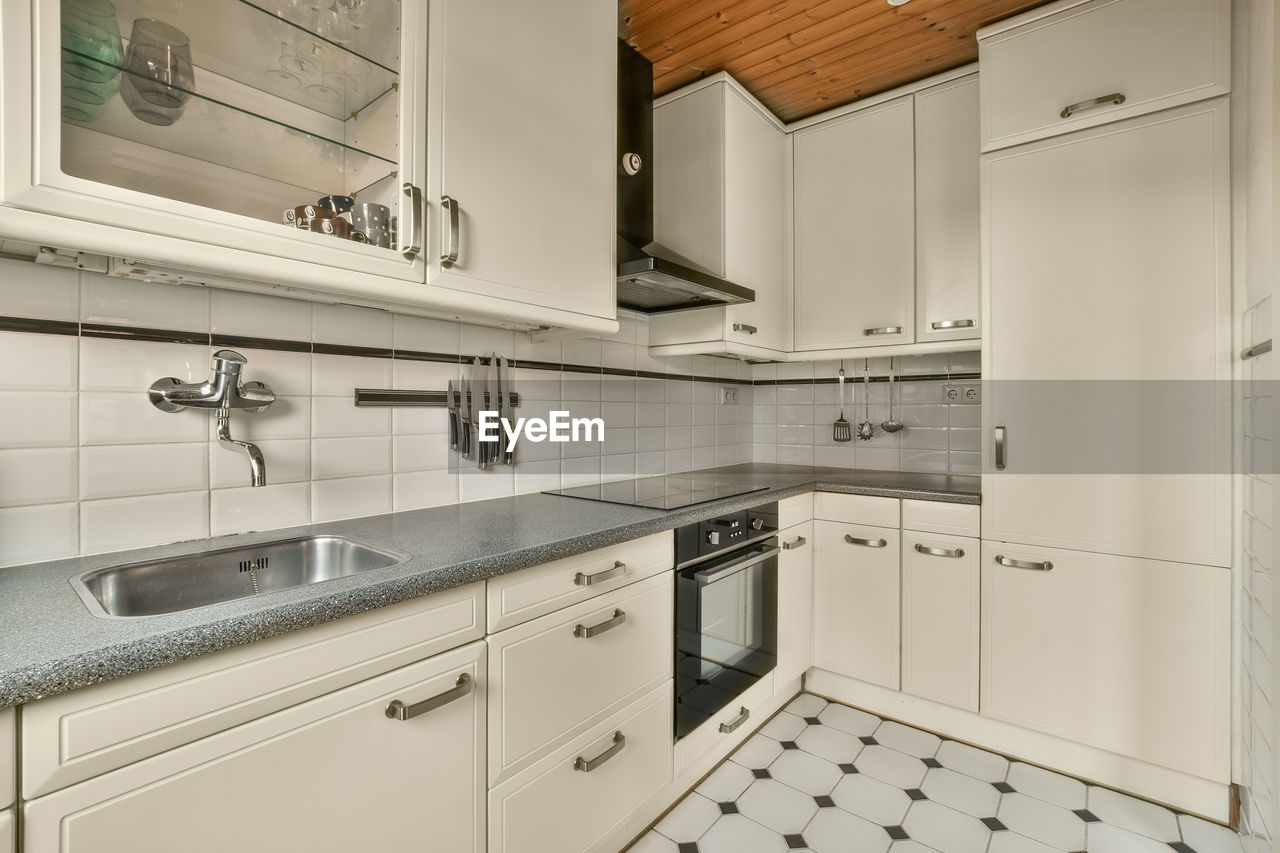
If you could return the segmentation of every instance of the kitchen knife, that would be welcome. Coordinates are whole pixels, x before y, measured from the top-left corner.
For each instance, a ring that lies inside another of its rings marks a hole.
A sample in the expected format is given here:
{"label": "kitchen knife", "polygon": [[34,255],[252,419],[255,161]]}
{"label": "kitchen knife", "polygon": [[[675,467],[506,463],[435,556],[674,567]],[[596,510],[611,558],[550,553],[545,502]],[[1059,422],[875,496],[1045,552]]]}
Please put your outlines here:
{"label": "kitchen knife", "polygon": [[481,413],[488,409],[487,398],[487,371],[480,356],[476,356],[473,361],[473,385],[472,389],[473,397],[472,403],[473,407],[472,417],[476,425],[476,458],[479,468],[485,469],[488,463],[489,443],[480,440],[480,427]]}
{"label": "kitchen knife", "polygon": [[471,393],[471,385],[467,378],[462,378],[460,382],[461,389],[460,394],[461,426],[460,446],[462,458],[470,459],[472,451],[471,430],[472,416]]}
{"label": "kitchen knife", "polygon": [[[486,368],[486,374],[488,393],[489,409],[501,417],[499,387],[500,374],[498,372],[498,357],[494,352],[490,357],[490,364],[493,369],[491,374]],[[499,425],[498,432],[498,441],[490,445],[486,460],[487,465],[496,463],[500,461],[502,448],[502,431]]]}
{"label": "kitchen knife", "polygon": [[[512,398],[513,392],[509,363],[505,357],[499,357],[499,390],[501,410],[501,415],[509,424],[514,422]],[[501,463],[509,465],[514,464],[514,447],[508,444],[508,440],[504,440],[502,446],[503,450],[501,458]],[[504,374],[506,378],[505,388],[502,381]]]}
{"label": "kitchen knife", "polygon": [[449,445],[452,450],[459,450],[459,414],[457,402],[455,396],[455,384],[453,380],[448,381],[446,395],[446,404],[448,415]]}

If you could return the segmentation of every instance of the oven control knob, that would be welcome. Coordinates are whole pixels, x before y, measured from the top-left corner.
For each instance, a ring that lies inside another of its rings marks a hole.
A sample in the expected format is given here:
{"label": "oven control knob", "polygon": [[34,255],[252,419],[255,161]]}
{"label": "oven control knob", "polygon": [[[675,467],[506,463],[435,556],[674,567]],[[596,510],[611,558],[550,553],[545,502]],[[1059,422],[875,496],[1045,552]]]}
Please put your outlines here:
{"label": "oven control knob", "polygon": [[717,531],[709,531],[706,535],[707,543],[711,545],[720,545],[720,533]]}
{"label": "oven control knob", "polygon": [[762,530],[764,525],[764,519],[761,517],[753,517],[749,523],[752,530]]}

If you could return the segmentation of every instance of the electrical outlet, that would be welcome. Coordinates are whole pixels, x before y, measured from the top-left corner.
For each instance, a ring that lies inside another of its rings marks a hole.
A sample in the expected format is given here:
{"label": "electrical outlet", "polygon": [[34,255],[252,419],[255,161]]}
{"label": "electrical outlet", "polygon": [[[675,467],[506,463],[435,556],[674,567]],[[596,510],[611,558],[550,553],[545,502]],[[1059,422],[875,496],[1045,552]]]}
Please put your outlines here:
{"label": "electrical outlet", "polygon": [[949,403],[981,403],[981,398],[980,384],[949,384],[944,386],[944,399]]}
{"label": "electrical outlet", "polygon": [[738,389],[730,387],[722,387],[719,389],[720,395],[720,404],[736,404],[738,401]]}

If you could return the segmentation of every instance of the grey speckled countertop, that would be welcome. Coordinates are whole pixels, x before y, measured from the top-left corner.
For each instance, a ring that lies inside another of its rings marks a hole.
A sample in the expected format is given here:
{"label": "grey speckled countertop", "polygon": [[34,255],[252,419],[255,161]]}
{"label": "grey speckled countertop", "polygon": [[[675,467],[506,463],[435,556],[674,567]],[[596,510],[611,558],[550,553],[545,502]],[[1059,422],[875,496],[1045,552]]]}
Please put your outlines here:
{"label": "grey speckled countertop", "polygon": [[[0,708],[51,695],[526,568],[812,490],[979,504],[978,476],[950,476],[751,463],[699,471],[698,475],[741,478],[767,490],[668,512],[550,495],[533,494],[276,530],[0,569]],[[344,535],[408,552],[414,557],[402,565],[261,596],[167,615],[130,619],[97,617],[89,613],[68,580],[90,569],[319,533]]]}

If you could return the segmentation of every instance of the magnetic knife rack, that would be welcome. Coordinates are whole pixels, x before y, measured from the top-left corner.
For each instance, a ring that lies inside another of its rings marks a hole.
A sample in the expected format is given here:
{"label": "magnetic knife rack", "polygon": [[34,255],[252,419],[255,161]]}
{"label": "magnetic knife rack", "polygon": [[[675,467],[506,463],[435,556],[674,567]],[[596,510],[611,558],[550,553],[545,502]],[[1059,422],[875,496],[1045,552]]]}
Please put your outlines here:
{"label": "magnetic knife rack", "polygon": [[[447,391],[423,390],[374,389],[356,388],[354,392],[354,403],[356,407],[447,407]],[[510,407],[520,406],[520,396],[518,392],[507,392]],[[489,408],[488,392],[481,392],[484,408]]]}

